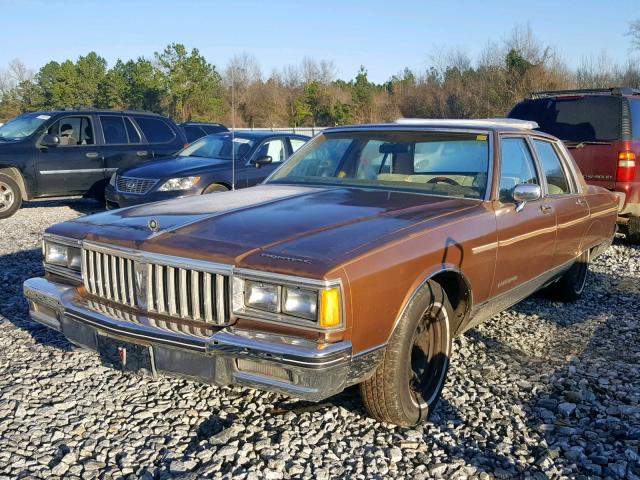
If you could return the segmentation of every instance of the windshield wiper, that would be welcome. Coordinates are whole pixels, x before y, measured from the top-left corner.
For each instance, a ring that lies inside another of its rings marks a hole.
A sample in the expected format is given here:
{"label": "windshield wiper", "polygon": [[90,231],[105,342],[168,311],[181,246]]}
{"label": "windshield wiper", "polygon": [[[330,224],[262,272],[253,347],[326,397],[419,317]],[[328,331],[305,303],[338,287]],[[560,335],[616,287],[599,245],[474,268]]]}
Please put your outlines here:
{"label": "windshield wiper", "polygon": [[575,143],[571,143],[565,142],[567,148],[583,148],[587,145],[611,145],[612,141],[582,141]]}

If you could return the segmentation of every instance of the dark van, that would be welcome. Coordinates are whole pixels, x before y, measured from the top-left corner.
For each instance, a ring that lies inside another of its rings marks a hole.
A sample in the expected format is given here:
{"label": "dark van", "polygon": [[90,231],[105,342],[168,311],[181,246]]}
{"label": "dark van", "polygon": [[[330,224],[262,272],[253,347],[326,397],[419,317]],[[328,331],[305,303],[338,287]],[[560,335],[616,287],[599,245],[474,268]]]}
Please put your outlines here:
{"label": "dark van", "polygon": [[0,127],[0,218],[7,218],[19,209],[23,200],[83,195],[101,198],[111,175],[118,169],[130,167],[152,159],[172,155],[184,147],[186,140],[183,132],[169,118],[151,113],[134,111],[88,110],[81,109],[26,113],[15,118]]}
{"label": "dark van", "polygon": [[638,165],[640,153],[640,90],[625,88],[551,91],[532,93],[529,98],[517,104],[509,114],[510,118],[537,121],[540,130],[560,138],[572,153],[588,183],[604,187],[616,193],[619,201],[618,221],[631,242],[640,243],[640,169]]}

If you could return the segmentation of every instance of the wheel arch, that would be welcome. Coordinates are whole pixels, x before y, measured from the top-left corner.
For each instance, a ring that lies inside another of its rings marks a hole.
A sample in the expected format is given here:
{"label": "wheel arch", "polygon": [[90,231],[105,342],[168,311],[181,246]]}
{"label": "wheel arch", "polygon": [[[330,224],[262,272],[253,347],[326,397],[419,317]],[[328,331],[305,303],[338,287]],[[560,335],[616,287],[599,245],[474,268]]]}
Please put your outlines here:
{"label": "wheel arch", "polygon": [[470,311],[473,304],[473,295],[470,282],[464,273],[456,267],[452,266],[443,266],[432,271],[420,281],[419,281],[405,301],[397,317],[394,322],[393,327],[388,338],[391,338],[400,321],[404,315],[408,307],[421,289],[430,281],[437,283],[442,287],[446,294],[453,309],[454,315],[454,323],[451,327],[451,331],[455,335],[465,323],[469,316]]}
{"label": "wheel arch", "polygon": [[8,166],[0,165],[0,173],[5,174],[11,177],[18,184],[22,198],[25,200],[28,200],[28,194],[23,176],[19,169],[13,166]]}
{"label": "wheel arch", "polygon": [[223,180],[213,180],[208,182],[206,186],[203,190],[203,192],[210,187],[214,185],[219,185],[223,186],[229,190],[231,190],[231,183]]}

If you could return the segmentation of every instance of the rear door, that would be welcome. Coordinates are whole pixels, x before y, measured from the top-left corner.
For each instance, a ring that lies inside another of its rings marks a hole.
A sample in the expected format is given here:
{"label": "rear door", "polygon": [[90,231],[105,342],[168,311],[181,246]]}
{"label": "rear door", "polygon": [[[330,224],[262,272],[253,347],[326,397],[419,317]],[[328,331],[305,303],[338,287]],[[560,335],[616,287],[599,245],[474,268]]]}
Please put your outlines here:
{"label": "rear door", "polygon": [[143,139],[138,129],[128,116],[110,114],[108,115],[100,115],[99,118],[104,142],[103,153],[106,177],[110,177],[117,169],[132,167],[153,157],[148,147],[143,143]]}
{"label": "rear door", "polygon": [[[278,138],[272,138],[264,140],[257,148],[247,163],[242,169],[243,174],[240,178],[244,178],[247,186],[252,186],[261,182],[277,168],[288,156],[288,152],[286,142],[286,137],[280,137]],[[271,163],[258,168],[251,162],[265,156],[269,156],[273,159]]]}
{"label": "rear door", "polygon": [[542,171],[546,189],[546,202],[553,208],[557,224],[557,230],[556,245],[554,255],[554,264],[558,266],[572,261],[580,254],[580,250],[588,224],[590,211],[587,203],[568,163],[559,149],[553,142],[537,138],[533,142]]}
{"label": "rear door", "polygon": [[96,142],[95,118],[90,115],[71,115],[60,118],[49,127],[42,136],[49,134],[57,135],[60,140],[60,145],[53,147],[45,147],[37,143],[38,152],[35,172],[39,194],[46,196],[59,196],[84,194],[92,190],[94,186],[103,180],[105,174],[103,160],[100,149]]}

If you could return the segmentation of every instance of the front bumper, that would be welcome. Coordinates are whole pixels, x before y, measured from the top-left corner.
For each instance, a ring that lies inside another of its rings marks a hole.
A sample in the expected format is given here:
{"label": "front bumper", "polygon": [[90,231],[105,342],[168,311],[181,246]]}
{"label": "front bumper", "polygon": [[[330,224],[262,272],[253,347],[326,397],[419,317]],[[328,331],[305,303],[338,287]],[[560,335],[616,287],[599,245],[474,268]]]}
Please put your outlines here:
{"label": "front bumper", "polygon": [[105,197],[107,209],[122,208],[142,204],[179,198],[201,194],[201,189],[164,191],[151,191],[145,194],[137,194],[121,192],[116,189],[112,185],[108,185],[105,190]]}
{"label": "front bumper", "polygon": [[169,321],[140,316],[81,296],[75,287],[41,278],[32,278],[24,282],[24,295],[28,300],[31,319],[61,332],[73,343],[92,350],[99,350],[98,346],[111,339],[149,348],[152,361],[152,373],[174,375],[217,385],[237,384],[280,393],[310,401],[318,401],[342,391],[346,387],[362,380],[373,373],[382,349],[373,350],[364,355],[352,356],[351,342],[346,341],[324,345],[303,339],[228,327],[197,334],[192,331],[182,331]]}

